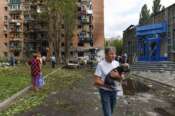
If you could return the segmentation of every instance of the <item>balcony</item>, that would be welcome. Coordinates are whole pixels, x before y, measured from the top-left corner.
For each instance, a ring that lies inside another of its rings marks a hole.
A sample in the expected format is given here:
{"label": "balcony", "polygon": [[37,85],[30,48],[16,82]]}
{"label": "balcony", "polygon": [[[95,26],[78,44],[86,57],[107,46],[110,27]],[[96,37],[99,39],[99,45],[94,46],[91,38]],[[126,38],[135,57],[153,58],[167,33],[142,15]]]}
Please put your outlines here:
{"label": "balcony", "polygon": [[81,0],[81,3],[89,3],[93,0]]}
{"label": "balcony", "polygon": [[92,15],[93,14],[93,10],[89,9],[86,10],[88,15]]}
{"label": "balcony", "polygon": [[9,11],[12,12],[21,12],[22,10],[22,8],[9,8]]}
{"label": "balcony", "polygon": [[85,38],[84,41],[85,42],[89,43],[92,42],[92,38]]}
{"label": "balcony", "polygon": [[21,2],[21,0],[8,0],[8,4],[20,4]]}
{"label": "balcony", "polygon": [[82,16],[81,18],[81,22],[84,24],[86,24],[90,23],[90,18],[87,16]]}
{"label": "balcony", "polygon": [[79,16],[86,15],[86,13],[87,15],[86,10],[82,10],[79,12]]}
{"label": "balcony", "polygon": [[4,25],[8,25],[8,20],[4,20]]}
{"label": "balcony", "polygon": [[22,32],[22,29],[10,29],[9,32],[14,33],[18,33]]}
{"label": "balcony", "polygon": [[4,27],[3,31],[6,32],[7,32],[7,28]]}
{"label": "balcony", "polygon": [[16,25],[20,26],[21,25],[20,20],[21,19],[12,19],[8,22],[12,23],[16,23]]}
{"label": "balcony", "polygon": [[9,50],[10,49],[12,51],[21,51],[22,49],[22,45],[20,41],[19,40],[15,41],[16,40],[10,40]]}
{"label": "balcony", "polygon": [[21,46],[12,46],[14,47],[11,46],[9,47],[10,51],[19,52],[23,49],[22,48]]}
{"label": "balcony", "polygon": [[89,25],[85,25],[82,27],[82,31],[85,32],[89,32],[90,30],[90,29]]}
{"label": "balcony", "polygon": [[22,41],[22,38],[15,37],[13,38],[9,38],[10,41]]}
{"label": "balcony", "polygon": [[27,12],[31,10],[31,9],[30,5],[32,4],[26,4],[24,5],[23,3],[22,8],[22,9],[25,13],[25,10]]}
{"label": "balcony", "polygon": [[35,20],[31,17],[24,17],[24,23],[30,22]]}
{"label": "balcony", "polygon": [[84,42],[89,42],[87,43],[92,42],[92,34],[90,33],[80,32],[79,37],[79,41]]}

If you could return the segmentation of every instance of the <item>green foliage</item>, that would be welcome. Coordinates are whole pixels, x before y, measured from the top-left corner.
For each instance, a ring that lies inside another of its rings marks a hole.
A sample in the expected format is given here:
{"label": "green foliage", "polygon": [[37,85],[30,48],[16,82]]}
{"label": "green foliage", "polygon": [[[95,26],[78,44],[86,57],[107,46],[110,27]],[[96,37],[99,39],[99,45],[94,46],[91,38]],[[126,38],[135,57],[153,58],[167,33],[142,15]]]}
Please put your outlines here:
{"label": "green foliage", "polygon": [[109,45],[109,41],[105,41],[105,47],[108,47]]}
{"label": "green foliage", "polygon": [[122,54],[123,47],[123,43],[122,39],[116,39],[112,40],[113,41],[109,40],[105,41],[105,47],[112,46],[114,46],[116,49],[116,53],[119,54],[117,55]]}
{"label": "green foliage", "polygon": [[69,54],[69,52],[70,46],[69,46],[71,41],[72,41],[73,34],[75,29],[76,23],[76,0],[64,0],[65,2],[64,13],[63,17],[64,15],[64,19],[65,33],[65,62],[68,62]]}
{"label": "green foliage", "polygon": [[[0,70],[0,84],[1,82],[0,87],[0,101],[2,101],[6,99],[16,93],[21,90],[27,86],[31,84],[31,79],[30,68],[25,65],[18,65],[14,67],[1,67]],[[43,74],[47,74],[52,70],[54,70],[48,66],[43,66],[42,70]]]}
{"label": "green foliage", "polygon": [[154,0],[153,3],[152,11],[152,15],[154,15],[161,11],[164,7],[160,4],[161,0]]}
{"label": "green foliage", "polygon": [[119,55],[122,54],[123,47],[123,43],[122,39],[118,40],[120,39],[115,39],[117,40],[112,41],[112,47],[113,45],[116,49],[116,53]]}
{"label": "green foliage", "polygon": [[139,22],[139,25],[144,25],[145,24],[149,21],[150,17],[150,11],[147,6],[148,5],[144,4],[141,10]]}
{"label": "green foliage", "polygon": [[61,42],[63,38],[61,38],[61,25],[64,24],[65,38],[65,59],[69,58],[68,57],[69,49],[71,40],[73,36],[74,31],[76,22],[76,0],[47,0],[48,11],[49,21],[49,39],[50,37],[49,44],[52,52],[55,51],[56,51],[56,54],[58,62],[59,64],[61,57],[62,59],[61,52]]}
{"label": "green foliage", "polygon": [[0,84],[1,82],[0,87],[0,101],[1,101],[9,97],[14,94],[18,91],[22,89],[27,86],[30,82],[30,75],[28,75],[27,71],[23,66],[19,66],[17,69],[17,67],[13,67],[5,68],[6,67],[0,68]]}
{"label": "green foliage", "polygon": [[5,116],[10,116],[18,114],[22,112],[27,111],[33,108],[38,106],[43,103],[46,98],[50,93],[51,92],[55,92],[63,90],[69,88],[71,88],[74,82],[76,82],[84,78],[85,72],[86,71],[80,70],[82,71],[76,70],[67,70],[61,69],[51,75],[46,79],[46,84],[43,89],[36,93],[36,92],[31,91],[27,94],[24,96],[20,98],[10,107],[6,110],[0,113],[0,115]]}
{"label": "green foliage", "polygon": [[42,102],[46,96],[45,96],[41,93],[37,93],[31,92],[30,95],[30,97],[28,96],[23,97],[17,100],[19,101],[12,105],[15,107],[13,107],[7,108],[9,109],[5,111],[0,113],[1,116],[12,116],[18,113],[32,108],[33,107],[37,106],[42,103]]}

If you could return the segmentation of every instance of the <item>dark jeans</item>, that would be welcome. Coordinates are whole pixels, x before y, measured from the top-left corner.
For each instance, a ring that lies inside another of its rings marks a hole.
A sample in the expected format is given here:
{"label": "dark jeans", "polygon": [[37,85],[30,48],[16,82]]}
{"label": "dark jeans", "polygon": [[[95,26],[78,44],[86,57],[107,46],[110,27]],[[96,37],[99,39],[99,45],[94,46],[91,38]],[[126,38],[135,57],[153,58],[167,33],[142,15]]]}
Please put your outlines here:
{"label": "dark jeans", "polygon": [[117,95],[116,91],[108,91],[103,89],[99,89],[100,94],[101,98],[101,101],[103,110],[104,116],[112,116],[113,111],[116,104],[117,98],[116,100]]}
{"label": "dark jeans", "polygon": [[56,64],[53,60],[52,62],[52,68],[55,68],[55,64]]}

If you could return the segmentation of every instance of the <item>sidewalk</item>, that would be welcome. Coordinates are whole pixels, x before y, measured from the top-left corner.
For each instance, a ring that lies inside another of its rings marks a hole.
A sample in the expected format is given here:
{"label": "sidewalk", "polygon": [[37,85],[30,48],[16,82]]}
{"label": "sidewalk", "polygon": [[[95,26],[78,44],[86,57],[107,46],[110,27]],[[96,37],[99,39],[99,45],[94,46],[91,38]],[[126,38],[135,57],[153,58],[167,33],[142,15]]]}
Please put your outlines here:
{"label": "sidewalk", "polygon": [[171,74],[170,72],[164,72],[160,73],[160,72],[155,73],[154,71],[154,73],[149,71],[148,72],[140,71],[134,71],[131,73],[148,79],[162,83],[170,86],[175,87],[175,74]]}
{"label": "sidewalk", "polygon": [[[72,69],[70,70],[65,70],[59,71],[50,76],[44,90],[39,93],[38,96],[41,97],[40,95],[45,96],[43,101],[39,104],[26,110],[22,110],[15,115],[21,116],[35,116],[39,115],[48,116],[102,116],[101,106],[100,101],[100,97],[98,91],[98,89],[93,86],[94,81],[93,78],[93,72],[88,70],[82,69]],[[114,116],[170,116],[174,116],[175,113],[174,108],[175,106],[174,101],[174,97],[169,95],[166,91],[160,89],[153,86],[149,91],[145,90],[138,92],[133,95],[126,95],[119,98],[117,102],[117,106],[114,112]],[[28,107],[28,105],[33,104],[33,99],[30,104],[22,105],[24,107]],[[15,111],[20,109],[13,108],[6,112],[13,110]],[[36,94],[29,96],[29,98],[33,98]],[[21,107],[19,104],[18,107]],[[140,86],[137,87],[141,88]],[[166,94],[163,93],[166,92]]]}

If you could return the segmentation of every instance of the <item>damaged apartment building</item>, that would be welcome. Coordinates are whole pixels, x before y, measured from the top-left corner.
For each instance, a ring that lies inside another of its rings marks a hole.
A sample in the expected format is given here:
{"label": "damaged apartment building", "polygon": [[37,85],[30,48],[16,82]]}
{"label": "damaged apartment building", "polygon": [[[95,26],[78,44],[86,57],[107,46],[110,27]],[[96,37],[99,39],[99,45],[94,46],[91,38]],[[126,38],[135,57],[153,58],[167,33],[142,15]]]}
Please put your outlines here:
{"label": "damaged apartment building", "polygon": [[30,55],[32,52],[37,50],[41,52],[41,53],[45,55],[46,53],[46,48],[48,48],[48,33],[46,25],[47,22],[40,19],[38,14],[43,10],[45,6],[44,5],[42,1],[43,0],[2,0],[0,1],[1,9],[0,7],[1,14],[2,12],[0,23],[1,23],[1,27],[0,34],[1,32],[0,39],[0,43],[2,48],[0,48],[0,57],[7,57],[11,55],[13,55],[17,58],[23,58],[26,56]]}
{"label": "damaged apartment building", "polygon": [[[39,16],[46,8],[46,4],[41,0],[1,0],[0,3],[1,6],[0,11],[1,15],[0,26],[0,57],[8,57],[12,54],[17,58],[22,58],[30,56],[33,51],[39,51],[43,55],[47,56],[49,51],[48,34],[48,29],[47,25],[48,21]],[[96,50],[104,48],[104,23],[103,0],[99,1],[100,0],[77,0],[77,10],[76,33],[72,39],[70,52],[70,57],[80,57],[89,56],[89,54],[95,53]],[[64,55],[64,42],[61,43],[62,51],[62,55]],[[64,30],[61,36],[64,40]],[[62,25],[63,31],[64,29],[64,25]]]}
{"label": "damaged apartment building", "polygon": [[[104,1],[102,0],[77,0],[77,18],[76,25],[77,23],[76,29],[76,33],[72,39],[71,45],[70,56],[70,57],[75,58],[83,57],[88,59],[94,57],[98,54],[102,56],[101,52],[99,51],[102,51],[104,47]],[[62,43],[62,48],[64,45],[64,43]],[[63,49],[62,54],[64,54],[64,50]]]}

